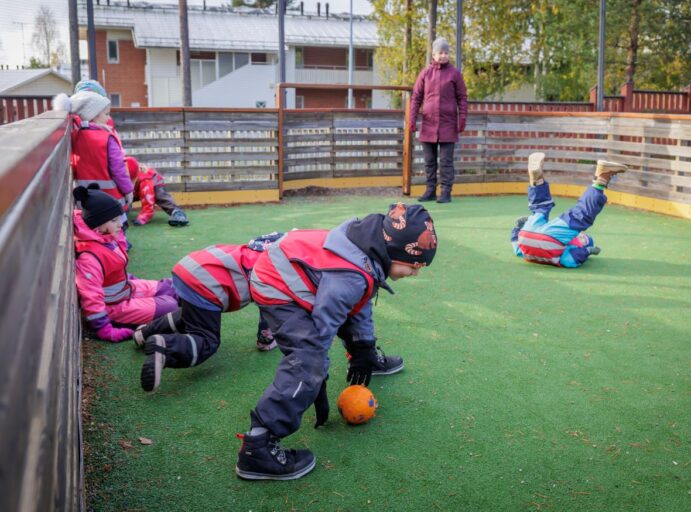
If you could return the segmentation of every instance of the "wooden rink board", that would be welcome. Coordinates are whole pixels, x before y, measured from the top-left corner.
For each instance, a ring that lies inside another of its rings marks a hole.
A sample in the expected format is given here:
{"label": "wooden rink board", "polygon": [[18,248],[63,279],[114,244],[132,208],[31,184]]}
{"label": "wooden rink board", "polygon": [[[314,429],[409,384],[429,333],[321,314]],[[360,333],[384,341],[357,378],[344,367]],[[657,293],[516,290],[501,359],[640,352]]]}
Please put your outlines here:
{"label": "wooden rink board", "polygon": [[[691,220],[691,204],[684,204],[667,200],[651,198],[623,192],[608,190],[606,194],[609,203]],[[455,184],[452,192],[452,196],[493,195],[500,195],[513,194],[526,195],[527,184],[515,182],[499,182],[497,183],[479,183]],[[550,184],[551,193],[555,196],[577,198],[583,193],[585,186],[578,185]],[[412,185],[411,190],[411,197],[416,197],[423,194],[425,190],[425,185]]]}

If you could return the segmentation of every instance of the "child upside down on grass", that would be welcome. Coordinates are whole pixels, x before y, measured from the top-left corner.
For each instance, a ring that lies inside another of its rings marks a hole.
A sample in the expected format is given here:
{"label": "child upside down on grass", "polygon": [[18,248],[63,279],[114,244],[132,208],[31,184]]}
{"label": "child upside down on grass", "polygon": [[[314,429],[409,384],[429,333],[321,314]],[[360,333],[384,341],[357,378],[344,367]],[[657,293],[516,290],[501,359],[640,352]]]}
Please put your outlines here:
{"label": "child upside down on grass", "polygon": [[593,223],[607,201],[604,192],[613,176],[628,169],[625,165],[598,159],[593,184],[586,189],[575,206],[552,221],[548,220],[551,211],[555,204],[551,197],[549,185],[545,180],[543,173],[544,153],[539,152],[529,155],[528,168],[530,184],[528,190],[529,207],[532,213],[531,217],[521,217],[517,219],[511,233],[511,241],[515,254],[530,262],[572,268],[581,266],[589,257],[600,253],[600,248],[594,245],[594,240],[585,232]]}

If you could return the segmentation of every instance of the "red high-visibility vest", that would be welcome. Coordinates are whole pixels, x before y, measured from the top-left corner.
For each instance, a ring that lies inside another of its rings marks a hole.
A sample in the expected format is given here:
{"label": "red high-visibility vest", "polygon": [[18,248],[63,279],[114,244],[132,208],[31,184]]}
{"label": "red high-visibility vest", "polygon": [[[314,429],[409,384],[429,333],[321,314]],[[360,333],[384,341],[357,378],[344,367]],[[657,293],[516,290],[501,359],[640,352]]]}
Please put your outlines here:
{"label": "red high-visibility vest", "polygon": [[198,294],[222,308],[223,311],[233,311],[241,309],[251,301],[248,279],[250,270],[261,253],[253,250],[243,245],[214,245],[187,255],[174,266],[172,273]]}
{"label": "red high-visibility vest", "polygon": [[91,183],[98,183],[101,190],[115,198],[124,206],[126,201],[109,173],[108,166],[108,154],[107,147],[109,138],[113,136],[122,149],[122,145],[116,134],[110,132],[104,128],[88,129],[79,127],[75,127],[72,132],[72,151],[71,160],[74,174],[75,186],[82,186],[86,187]]}
{"label": "red high-visibility vest", "polygon": [[103,288],[104,292],[104,302],[109,305],[118,303],[130,298],[132,289],[128,279],[127,268],[128,258],[127,254],[118,247],[116,249],[112,249],[99,242],[93,241],[80,241],[75,244],[77,255],[84,253],[90,253],[98,260],[103,270],[104,276]]}
{"label": "red high-visibility vest", "polygon": [[565,248],[565,244],[554,238],[548,235],[529,231],[521,230],[518,235],[518,246],[523,254],[524,259],[531,262],[542,264],[549,264],[557,266],[561,266],[560,261],[561,256]]}
{"label": "red high-visibility vest", "polygon": [[296,230],[289,232],[277,242],[271,245],[261,254],[254,267],[250,281],[250,286],[253,300],[262,305],[276,305],[294,302],[309,312],[313,311],[317,288],[308,277],[302,266],[318,271],[342,270],[356,272],[363,276],[367,283],[367,288],[362,297],[349,314],[354,316],[369,301],[374,292],[374,278],[369,273],[347,260],[323,247],[329,230]]}

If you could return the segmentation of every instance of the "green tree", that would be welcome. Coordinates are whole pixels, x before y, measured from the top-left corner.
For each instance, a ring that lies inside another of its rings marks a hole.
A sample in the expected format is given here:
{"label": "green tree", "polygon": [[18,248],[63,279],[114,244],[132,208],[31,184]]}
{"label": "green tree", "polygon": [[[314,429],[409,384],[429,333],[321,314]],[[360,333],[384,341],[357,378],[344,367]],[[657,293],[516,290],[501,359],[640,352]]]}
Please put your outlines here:
{"label": "green tree", "polygon": [[[597,71],[599,0],[464,0],[464,74],[471,99],[481,99],[493,94],[505,92],[526,83],[532,84],[539,99],[569,101],[586,101],[590,88],[596,84]],[[618,94],[621,84],[632,78],[637,88],[678,89],[691,83],[691,3],[687,0],[607,0],[605,94]],[[377,51],[377,60],[387,82],[400,85],[412,85],[418,73],[424,66],[428,47],[428,0],[371,0],[382,46]],[[438,0],[436,33],[455,43],[455,0]]]}

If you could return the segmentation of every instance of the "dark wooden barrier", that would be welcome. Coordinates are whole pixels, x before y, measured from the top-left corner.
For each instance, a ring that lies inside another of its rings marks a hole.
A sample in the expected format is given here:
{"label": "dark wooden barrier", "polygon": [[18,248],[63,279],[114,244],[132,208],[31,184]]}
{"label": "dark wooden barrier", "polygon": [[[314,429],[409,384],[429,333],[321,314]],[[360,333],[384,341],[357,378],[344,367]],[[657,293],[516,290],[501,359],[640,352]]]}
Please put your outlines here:
{"label": "dark wooden barrier", "polygon": [[283,118],[283,162],[283,181],[302,179],[377,176],[402,176],[403,138],[402,111],[394,110],[339,109],[321,110],[300,109],[296,110],[285,110]]}
{"label": "dark wooden barrier", "polygon": [[170,190],[183,192],[260,189],[277,189],[278,155],[278,115],[276,109],[133,108],[122,108],[113,110],[113,119],[127,153],[135,157],[142,163],[150,165],[165,176]]}
{"label": "dark wooden barrier", "polygon": [[74,279],[71,180],[67,124],[63,114],[50,112],[34,118],[0,127],[0,147],[3,157],[0,161],[0,289],[2,293],[0,312],[0,422],[0,511],[16,511],[82,510],[83,506],[81,491],[80,354],[80,328]]}
{"label": "dark wooden barrier", "polygon": [[0,96],[0,125],[6,124],[35,116],[51,109],[51,96]]}

